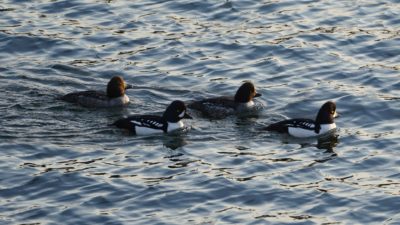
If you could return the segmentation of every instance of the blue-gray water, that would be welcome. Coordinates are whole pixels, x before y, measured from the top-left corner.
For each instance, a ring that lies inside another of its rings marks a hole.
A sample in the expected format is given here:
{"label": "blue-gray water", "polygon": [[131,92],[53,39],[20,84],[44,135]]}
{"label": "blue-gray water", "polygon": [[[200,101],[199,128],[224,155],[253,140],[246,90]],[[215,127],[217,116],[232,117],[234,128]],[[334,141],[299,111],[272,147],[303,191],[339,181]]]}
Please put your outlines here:
{"label": "blue-gray water", "polygon": [[[0,3],[0,219],[2,224],[400,224],[400,91],[400,0],[359,1],[329,1],[185,0],[178,1],[160,0],[125,1],[121,0],[5,0]],[[253,81],[262,95],[258,102],[266,107],[258,116],[211,121],[197,116],[187,123],[192,127],[187,133],[144,137],[135,137],[107,125],[128,114],[160,112],[174,99],[186,101],[203,97],[233,94],[244,79]],[[257,128],[286,117],[314,117],[319,107],[327,100],[335,100],[341,117],[337,119],[337,139],[318,141],[314,139],[299,140],[272,133],[259,132]],[[128,92],[132,102],[126,109],[100,110],[87,109],[56,100],[58,96],[73,91],[89,89],[104,89],[110,77],[119,74],[136,87]]]}

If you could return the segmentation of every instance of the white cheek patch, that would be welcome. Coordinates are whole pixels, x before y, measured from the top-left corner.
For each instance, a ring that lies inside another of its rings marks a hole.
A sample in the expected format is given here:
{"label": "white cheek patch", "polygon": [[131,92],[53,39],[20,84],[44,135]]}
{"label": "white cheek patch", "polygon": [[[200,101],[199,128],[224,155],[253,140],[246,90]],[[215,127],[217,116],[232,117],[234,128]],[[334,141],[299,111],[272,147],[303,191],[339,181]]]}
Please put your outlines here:
{"label": "white cheek patch", "polygon": [[183,110],[181,114],[179,114],[179,118],[183,118],[185,114],[185,110],[184,112]]}

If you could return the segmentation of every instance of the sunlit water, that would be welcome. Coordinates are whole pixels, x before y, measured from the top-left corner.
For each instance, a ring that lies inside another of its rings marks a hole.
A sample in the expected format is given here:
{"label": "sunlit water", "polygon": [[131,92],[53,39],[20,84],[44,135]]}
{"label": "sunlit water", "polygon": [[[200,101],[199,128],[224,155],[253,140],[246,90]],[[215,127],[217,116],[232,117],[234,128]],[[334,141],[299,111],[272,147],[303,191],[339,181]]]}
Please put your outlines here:
{"label": "sunlit water", "polygon": [[[0,152],[0,224],[323,224],[400,224],[400,110],[399,74],[400,66],[400,1],[255,1],[248,0],[226,1],[197,0],[193,1],[53,0],[4,0],[0,5]],[[131,114],[160,113],[173,100],[189,100],[220,95],[232,95],[243,80],[252,80],[262,95],[256,102],[265,108],[256,116],[210,121],[193,112],[194,120],[185,122],[192,128],[177,134],[143,137],[136,137],[109,126],[116,119]],[[337,119],[338,130],[335,137],[321,140],[311,139],[301,140],[266,132],[260,132],[259,128],[283,118],[298,117],[313,118],[321,105],[328,100],[336,101],[341,117]],[[125,109],[100,110],[88,109],[58,101],[60,95],[77,90],[104,89],[110,77],[119,74],[136,87],[127,92],[133,102]]]}

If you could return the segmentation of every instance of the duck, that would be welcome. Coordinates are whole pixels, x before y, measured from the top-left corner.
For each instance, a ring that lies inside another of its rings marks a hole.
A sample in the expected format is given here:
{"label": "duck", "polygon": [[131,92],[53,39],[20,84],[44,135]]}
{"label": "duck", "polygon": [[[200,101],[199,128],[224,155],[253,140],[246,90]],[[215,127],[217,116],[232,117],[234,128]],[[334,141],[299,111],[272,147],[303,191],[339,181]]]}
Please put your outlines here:
{"label": "duck", "polygon": [[234,96],[223,96],[194,101],[188,103],[188,108],[196,110],[201,112],[204,116],[213,118],[217,119],[226,117],[234,114],[240,112],[245,112],[249,110],[254,108],[255,103],[254,103],[253,99],[262,95],[256,92],[254,84],[249,81],[245,81],[239,88]]}
{"label": "duck", "polygon": [[116,121],[112,124],[118,128],[124,129],[129,131],[136,135],[143,135],[158,134],[167,133],[181,129],[185,127],[184,123],[180,120],[185,119],[193,119],[187,112],[186,106],[184,102],[179,100],[175,100],[167,107],[162,116],[152,115],[135,115],[120,119]]}
{"label": "duck", "polygon": [[61,97],[61,100],[71,103],[74,103],[85,107],[96,108],[106,108],[126,106],[130,102],[129,97],[125,93],[126,89],[132,88],[132,86],[127,84],[121,76],[113,76],[108,83],[106,92],[102,91],[98,91],[92,90],[69,93]]}
{"label": "duck", "polygon": [[303,119],[301,118],[285,120],[275,123],[271,124],[264,128],[264,130],[271,131],[288,134],[291,136],[299,138],[308,138],[313,137],[322,136],[336,129],[336,125],[333,119],[338,116],[336,109],[336,105],[333,101],[328,101],[323,104],[319,110],[315,120],[309,119]]}

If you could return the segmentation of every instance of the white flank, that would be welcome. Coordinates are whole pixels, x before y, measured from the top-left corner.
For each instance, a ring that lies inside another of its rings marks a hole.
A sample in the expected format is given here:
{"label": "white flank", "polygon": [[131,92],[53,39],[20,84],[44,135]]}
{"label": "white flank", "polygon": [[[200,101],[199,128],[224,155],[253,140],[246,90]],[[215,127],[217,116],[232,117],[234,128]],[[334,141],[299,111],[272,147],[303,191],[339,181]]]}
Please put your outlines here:
{"label": "white flank", "polygon": [[154,129],[146,127],[136,126],[135,125],[135,130],[137,135],[143,135],[158,134],[163,133],[163,130],[161,129]]}
{"label": "white flank", "polygon": [[295,137],[302,138],[314,137],[322,135],[331,130],[336,128],[336,124],[334,123],[332,124],[325,124],[321,125],[321,129],[318,135],[317,133],[316,133],[312,130],[308,130],[300,128],[291,127],[290,126],[288,130],[290,135]]}
{"label": "white flank", "polygon": [[[136,135],[143,135],[160,134],[165,132],[161,129],[157,129],[140,126],[141,125],[140,122],[134,121],[132,121],[130,122],[136,125],[135,127]],[[168,128],[167,132],[170,132],[178,129],[182,129],[184,126],[183,122],[181,121],[180,121],[176,123],[168,123]],[[161,126],[162,128],[162,125]]]}
{"label": "white flank", "polygon": [[176,123],[172,123],[168,122],[168,132],[170,132],[178,129],[182,129],[184,126],[183,122],[181,121],[180,121]]}

